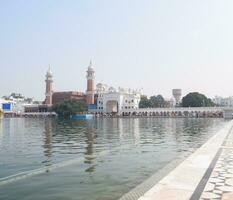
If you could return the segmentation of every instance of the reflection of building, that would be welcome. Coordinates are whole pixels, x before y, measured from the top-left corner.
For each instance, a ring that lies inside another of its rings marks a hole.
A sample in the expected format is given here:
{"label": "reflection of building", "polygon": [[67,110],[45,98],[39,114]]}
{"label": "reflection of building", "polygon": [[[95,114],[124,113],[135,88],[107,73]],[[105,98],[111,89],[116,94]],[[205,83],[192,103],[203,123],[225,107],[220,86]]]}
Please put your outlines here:
{"label": "reflection of building", "polygon": [[126,89],[122,88],[118,88],[118,90],[112,87],[109,87],[106,85],[100,83],[96,85],[97,101],[97,107],[96,112],[101,113],[116,113],[120,114],[123,109],[125,110],[130,109],[138,109],[141,95],[140,91],[136,90]]}
{"label": "reflection of building", "polygon": [[[1,138],[3,137],[3,120],[0,112],[0,144],[1,144],[1,142],[2,141]],[[1,111],[0,111],[1,112]]]}
{"label": "reflection of building", "polygon": [[[140,145],[140,135],[143,131],[140,130],[140,123],[143,123],[141,124],[142,126],[141,127],[145,127],[145,123],[148,123],[148,118],[141,119],[135,118],[124,118],[126,119],[120,118],[104,118],[96,121],[96,129],[98,130],[102,130],[99,136],[99,137],[104,138],[105,141],[110,144],[114,144],[111,141],[119,140],[120,145],[121,144],[128,144],[130,137],[130,143],[132,142],[136,145]],[[109,128],[111,128],[111,130],[114,130],[114,134],[110,134],[109,132]]]}
{"label": "reflection of building", "polygon": [[87,145],[85,148],[86,150],[85,155],[85,159],[84,163],[88,164],[89,165],[85,172],[91,173],[95,171],[95,161],[96,157],[92,155],[95,154],[95,149],[96,135],[96,129],[95,125],[92,120],[92,122],[87,122],[87,132],[86,130],[85,137],[86,137],[85,141]]}
{"label": "reflection of building", "polygon": [[45,125],[45,129],[44,133],[45,133],[44,143],[43,148],[44,146],[44,154],[47,160],[46,161],[47,164],[49,165],[51,161],[50,158],[51,160],[52,154],[52,141],[53,137],[52,120],[50,119],[44,121]]}
{"label": "reflection of building", "polygon": [[[91,156],[92,155],[95,153],[94,150],[94,146],[96,138],[96,130],[95,126],[93,122],[88,122],[87,125],[87,130],[85,136],[86,136],[86,140],[85,140],[87,144],[86,149],[85,155]],[[90,157],[85,158],[90,161],[90,164],[92,159],[91,157]]]}

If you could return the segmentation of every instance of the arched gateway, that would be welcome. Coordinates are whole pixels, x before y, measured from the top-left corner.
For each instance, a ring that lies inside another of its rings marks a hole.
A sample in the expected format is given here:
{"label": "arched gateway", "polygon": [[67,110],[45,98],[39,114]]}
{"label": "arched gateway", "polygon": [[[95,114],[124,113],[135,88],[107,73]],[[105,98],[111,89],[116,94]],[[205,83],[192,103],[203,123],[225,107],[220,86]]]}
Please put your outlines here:
{"label": "arched gateway", "polygon": [[115,100],[110,100],[106,102],[106,113],[114,113],[114,114],[118,113],[118,108],[119,110],[118,106],[118,102]]}

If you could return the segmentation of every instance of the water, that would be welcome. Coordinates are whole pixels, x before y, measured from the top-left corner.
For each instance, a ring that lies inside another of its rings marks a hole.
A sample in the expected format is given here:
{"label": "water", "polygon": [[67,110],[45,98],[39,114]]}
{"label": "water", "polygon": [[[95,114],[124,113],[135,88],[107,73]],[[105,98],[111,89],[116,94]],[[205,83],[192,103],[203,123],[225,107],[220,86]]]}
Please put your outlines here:
{"label": "water", "polygon": [[17,118],[15,119],[4,119],[0,121],[0,199],[14,200],[19,199],[24,200],[39,200],[43,199],[50,200],[113,200],[117,199],[154,174],[176,159],[183,159],[193,152],[225,125],[225,121],[221,119],[181,119],[151,118],[129,119],[98,119],[90,121],[61,121],[54,119],[41,119]]}

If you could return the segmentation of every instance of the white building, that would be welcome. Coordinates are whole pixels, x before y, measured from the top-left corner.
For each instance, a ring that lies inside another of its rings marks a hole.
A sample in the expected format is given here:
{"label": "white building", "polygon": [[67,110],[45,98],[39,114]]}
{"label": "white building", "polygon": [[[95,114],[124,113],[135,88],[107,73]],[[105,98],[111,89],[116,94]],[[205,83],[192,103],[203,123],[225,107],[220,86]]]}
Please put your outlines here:
{"label": "white building", "polygon": [[229,97],[225,98],[219,96],[215,96],[215,99],[214,97],[213,102],[219,106],[224,107],[233,107],[233,97]]}
{"label": "white building", "polygon": [[100,83],[96,86],[97,103],[97,107],[96,112],[99,113],[109,113],[122,114],[123,109],[125,111],[128,109],[138,109],[141,95],[141,91],[140,90],[136,90],[121,88],[116,89],[107,85]]}
{"label": "white building", "polygon": [[33,105],[33,99],[23,97],[21,94],[13,93],[11,95],[6,97],[6,96],[1,99],[0,100],[0,108],[3,108],[4,112],[20,114],[20,113],[24,113],[25,109],[25,106],[32,105]]}
{"label": "white building", "polygon": [[176,100],[173,98],[166,98],[165,101],[167,102],[166,107],[175,107],[176,105]]}

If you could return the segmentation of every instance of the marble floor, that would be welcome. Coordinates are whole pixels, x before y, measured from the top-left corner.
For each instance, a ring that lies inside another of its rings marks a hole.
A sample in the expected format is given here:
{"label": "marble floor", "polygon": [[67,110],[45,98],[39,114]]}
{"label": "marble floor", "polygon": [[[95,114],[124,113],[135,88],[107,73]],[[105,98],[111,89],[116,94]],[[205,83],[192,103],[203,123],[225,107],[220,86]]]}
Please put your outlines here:
{"label": "marble floor", "polygon": [[217,162],[210,176],[203,192],[200,199],[203,200],[209,200],[213,199],[218,200],[233,200],[233,131],[232,129],[223,144],[220,148],[220,154],[218,158]]}
{"label": "marble floor", "polygon": [[200,148],[160,181],[142,196],[138,200],[233,200],[233,119],[228,124],[213,137],[210,139]]}

